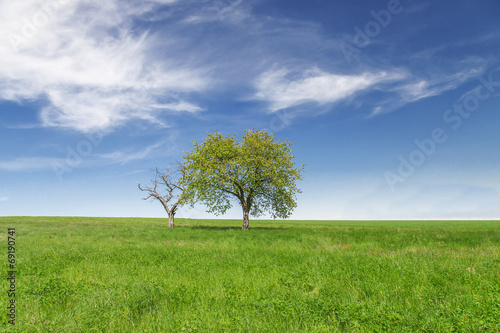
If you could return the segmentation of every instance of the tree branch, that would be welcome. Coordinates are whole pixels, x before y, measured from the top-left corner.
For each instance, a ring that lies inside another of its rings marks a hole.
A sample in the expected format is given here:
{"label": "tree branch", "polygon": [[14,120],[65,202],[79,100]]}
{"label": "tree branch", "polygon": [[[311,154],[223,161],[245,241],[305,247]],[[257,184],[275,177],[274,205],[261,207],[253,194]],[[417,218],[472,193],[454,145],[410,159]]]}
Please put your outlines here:
{"label": "tree branch", "polygon": [[[181,172],[183,176],[185,173],[185,168],[181,163],[177,163],[177,167],[175,171],[168,169],[164,172],[159,171],[158,168],[152,169],[155,173],[155,178],[151,181],[153,186],[142,186],[138,182],[138,188],[142,191],[149,193],[143,200],[147,200],[151,198],[157,199],[162,205],[169,216],[174,215],[179,206],[182,205],[183,194],[184,190],[173,177],[176,173]],[[173,193],[178,189],[181,193],[175,202],[169,207],[169,202],[177,195]],[[168,192],[163,196],[158,190],[159,185],[165,186]]]}

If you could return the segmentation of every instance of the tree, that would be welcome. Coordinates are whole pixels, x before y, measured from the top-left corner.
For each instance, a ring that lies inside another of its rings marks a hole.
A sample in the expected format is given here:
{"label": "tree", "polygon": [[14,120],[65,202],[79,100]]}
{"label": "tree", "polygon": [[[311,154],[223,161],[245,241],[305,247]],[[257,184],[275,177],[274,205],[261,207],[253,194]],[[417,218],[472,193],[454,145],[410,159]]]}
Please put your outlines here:
{"label": "tree", "polygon": [[[147,200],[151,198],[157,199],[161,203],[168,215],[169,221],[169,228],[175,228],[174,218],[178,208],[183,204],[183,196],[184,190],[179,183],[179,178],[181,178],[185,170],[182,164],[178,163],[176,169],[168,169],[164,172],[160,172],[157,168],[155,170],[155,177],[152,181],[153,187],[148,186],[142,187],[139,182],[138,185],[139,189],[150,194],[142,200]],[[166,186],[166,194],[162,195],[158,190],[158,186]]]}
{"label": "tree", "polygon": [[296,206],[295,195],[301,192],[296,186],[296,181],[303,179],[302,173],[304,166],[295,169],[289,141],[280,142],[275,140],[272,134],[257,130],[247,130],[242,137],[241,143],[237,141],[235,136],[224,137],[218,132],[211,134],[200,144],[193,142],[194,147],[191,152],[185,152],[184,160],[185,170],[181,182],[185,188],[185,196],[186,202],[193,206],[196,201],[202,201],[208,208],[208,213],[223,214],[232,207],[231,199],[236,199],[243,209],[243,230],[249,229],[249,214],[259,216],[266,212],[270,213],[273,218],[288,218]]}

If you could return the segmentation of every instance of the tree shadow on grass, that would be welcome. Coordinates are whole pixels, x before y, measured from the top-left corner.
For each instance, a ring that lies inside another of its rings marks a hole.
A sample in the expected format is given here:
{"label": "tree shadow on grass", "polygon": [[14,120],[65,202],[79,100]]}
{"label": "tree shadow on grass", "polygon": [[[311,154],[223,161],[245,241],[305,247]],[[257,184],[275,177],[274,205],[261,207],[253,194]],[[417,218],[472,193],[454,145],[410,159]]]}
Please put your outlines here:
{"label": "tree shadow on grass", "polygon": [[[219,230],[223,231],[234,230],[245,231],[243,230],[242,230],[241,226],[222,226],[200,225],[193,225],[191,226],[184,226],[187,228],[206,230]],[[271,227],[267,226],[256,226],[252,227],[252,225],[249,230],[286,230],[291,229],[294,227],[282,226]]]}

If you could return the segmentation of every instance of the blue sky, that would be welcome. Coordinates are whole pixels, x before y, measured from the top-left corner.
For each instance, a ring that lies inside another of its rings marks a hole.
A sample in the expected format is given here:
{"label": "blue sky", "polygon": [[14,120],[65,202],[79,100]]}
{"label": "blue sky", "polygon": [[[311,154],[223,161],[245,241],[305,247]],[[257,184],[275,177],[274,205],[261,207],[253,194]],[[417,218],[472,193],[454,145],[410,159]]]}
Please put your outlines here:
{"label": "blue sky", "polygon": [[[169,166],[211,131],[240,136],[246,128],[267,129],[279,139],[292,140],[296,164],[306,164],[306,172],[293,219],[500,219],[500,135],[497,127],[500,122],[500,4],[496,1],[345,1],[223,0],[219,1],[147,0],[138,1],[54,0],[0,1],[0,215],[165,216],[159,203],[143,201],[136,182],[146,183],[153,177],[150,168]],[[179,212],[178,217],[211,218],[202,206]],[[224,218],[241,218],[240,208],[236,206]]]}

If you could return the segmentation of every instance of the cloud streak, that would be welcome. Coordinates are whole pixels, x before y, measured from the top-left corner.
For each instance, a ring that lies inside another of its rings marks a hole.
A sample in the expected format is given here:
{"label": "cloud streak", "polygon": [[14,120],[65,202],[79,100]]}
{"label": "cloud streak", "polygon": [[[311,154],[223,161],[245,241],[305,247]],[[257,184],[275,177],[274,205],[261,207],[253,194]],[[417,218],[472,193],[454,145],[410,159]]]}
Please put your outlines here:
{"label": "cloud streak", "polygon": [[271,112],[296,106],[301,104],[313,102],[322,105],[342,101],[370,88],[374,88],[379,83],[392,81],[402,79],[402,75],[395,73],[388,73],[383,71],[376,73],[365,73],[357,75],[345,75],[328,73],[316,68],[312,68],[296,75],[291,71],[287,69],[270,70],[264,73],[256,80],[255,85],[257,91],[255,98],[269,103],[269,107]]}
{"label": "cloud streak", "polygon": [[[81,166],[102,166],[112,164],[121,164],[133,161],[146,159],[152,156],[153,153],[158,156],[169,152],[172,145],[173,136],[170,136],[169,138],[147,146],[142,148],[131,148],[113,151],[113,152],[101,154],[94,154],[87,157]],[[0,161],[0,170],[14,172],[32,172],[48,170],[53,170],[55,165],[68,165],[66,158],[48,157],[21,157],[6,161]],[[158,152],[158,148],[162,148],[160,153]]]}
{"label": "cloud streak", "polygon": [[115,163],[125,163],[136,160],[141,160],[146,158],[149,156],[159,148],[164,147],[167,141],[164,140],[148,146],[137,151],[117,151],[110,153],[104,154],[97,156],[105,160],[109,160]]}
{"label": "cloud streak", "polygon": [[402,74],[406,79],[394,85],[389,85],[382,88],[384,91],[396,94],[390,97],[380,105],[374,108],[370,116],[375,116],[393,111],[407,104],[419,101],[419,100],[440,95],[446,92],[455,90],[467,82],[476,78],[483,73],[486,67],[486,62],[482,59],[470,59],[459,63],[455,67],[445,72],[441,71],[432,72],[426,75],[415,75],[406,70],[402,70]]}

